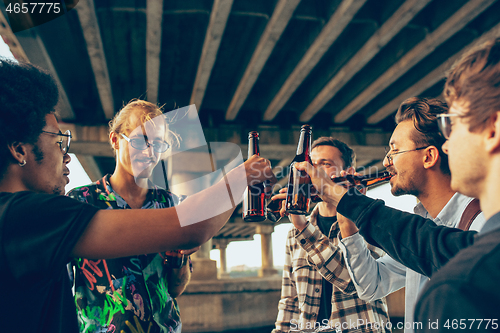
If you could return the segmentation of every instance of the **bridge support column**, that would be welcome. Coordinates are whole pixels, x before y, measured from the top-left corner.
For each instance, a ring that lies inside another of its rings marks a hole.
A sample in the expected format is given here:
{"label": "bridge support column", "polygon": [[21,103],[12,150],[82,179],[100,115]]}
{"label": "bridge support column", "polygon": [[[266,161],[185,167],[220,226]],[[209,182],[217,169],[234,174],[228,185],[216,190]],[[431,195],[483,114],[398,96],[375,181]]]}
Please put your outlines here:
{"label": "bridge support column", "polygon": [[279,273],[274,267],[273,261],[272,244],[272,233],[274,229],[273,225],[267,225],[263,224],[256,227],[256,233],[260,234],[261,236],[262,263],[262,267],[260,268],[258,273],[259,277],[271,276]]}

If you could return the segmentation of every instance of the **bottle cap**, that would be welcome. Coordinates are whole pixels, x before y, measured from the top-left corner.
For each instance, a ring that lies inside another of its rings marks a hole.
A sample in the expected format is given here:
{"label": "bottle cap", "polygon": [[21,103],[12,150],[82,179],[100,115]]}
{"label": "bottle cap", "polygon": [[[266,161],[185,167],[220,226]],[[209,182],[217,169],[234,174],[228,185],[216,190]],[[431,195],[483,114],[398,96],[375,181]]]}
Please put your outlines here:
{"label": "bottle cap", "polygon": [[301,126],[301,131],[311,131],[312,129],[312,127],[310,125],[306,124],[305,124]]}
{"label": "bottle cap", "polygon": [[256,131],[250,131],[248,134],[248,139],[255,138],[259,138],[259,133]]}

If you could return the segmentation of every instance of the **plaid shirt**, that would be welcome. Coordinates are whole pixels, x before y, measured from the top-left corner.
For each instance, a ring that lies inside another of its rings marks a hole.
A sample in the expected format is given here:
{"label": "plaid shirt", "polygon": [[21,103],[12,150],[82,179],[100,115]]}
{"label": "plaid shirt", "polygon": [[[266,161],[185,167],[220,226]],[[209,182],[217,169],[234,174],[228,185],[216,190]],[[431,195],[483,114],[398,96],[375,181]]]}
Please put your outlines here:
{"label": "plaid shirt", "polygon": [[[278,306],[279,312],[273,333],[287,332],[291,329],[309,329],[316,328],[321,324],[336,328],[338,332],[390,332],[387,304],[385,298],[371,302],[364,301],[359,298],[344,261],[343,253],[338,247],[338,238],[339,229],[337,221],[332,225],[328,239],[317,226],[318,207],[315,207],[308,219],[310,223],[301,232],[292,227],[288,233],[286,245],[286,253],[282,284],[282,294]],[[329,321],[316,322],[319,309],[322,290],[322,277],[333,284],[332,303],[332,311]]]}

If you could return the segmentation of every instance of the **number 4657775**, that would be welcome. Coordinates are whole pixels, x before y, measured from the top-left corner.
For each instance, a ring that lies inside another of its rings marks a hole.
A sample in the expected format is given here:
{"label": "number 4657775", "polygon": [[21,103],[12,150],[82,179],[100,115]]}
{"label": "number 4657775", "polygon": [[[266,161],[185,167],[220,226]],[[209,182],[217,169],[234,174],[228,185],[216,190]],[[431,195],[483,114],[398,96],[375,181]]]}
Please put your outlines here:
{"label": "number 4657775", "polygon": [[469,330],[474,329],[480,329],[482,328],[487,329],[489,328],[495,330],[499,328],[498,324],[497,319],[459,319],[461,320],[455,319],[451,320],[447,319],[443,326],[448,329],[454,329],[452,330],[461,329],[465,329]]}
{"label": "number 4657775", "polygon": [[39,3],[35,2],[31,3],[30,2],[26,3],[21,3],[23,4],[15,3],[9,3],[6,8],[6,12],[16,14],[20,13],[43,14],[57,14],[61,12],[60,3],[51,3],[47,2],[47,3],[43,2]]}

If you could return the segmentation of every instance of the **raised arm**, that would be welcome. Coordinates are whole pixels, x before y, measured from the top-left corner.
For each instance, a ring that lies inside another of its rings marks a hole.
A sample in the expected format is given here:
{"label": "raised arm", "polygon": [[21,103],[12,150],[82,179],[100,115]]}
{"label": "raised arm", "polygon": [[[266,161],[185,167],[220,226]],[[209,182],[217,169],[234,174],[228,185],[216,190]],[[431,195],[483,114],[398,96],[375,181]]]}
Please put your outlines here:
{"label": "raised arm", "polygon": [[439,226],[432,221],[413,214],[403,212],[385,206],[384,201],[368,198],[353,188],[348,191],[344,188],[333,183],[321,169],[317,169],[306,163],[296,163],[297,169],[306,171],[310,176],[313,183],[320,193],[320,197],[325,201],[337,206],[337,211],[354,222],[359,229],[360,234],[370,243],[381,248],[392,257],[406,266],[419,273],[430,277],[436,271],[444,265],[459,251],[474,243],[475,232],[464,232],[460,230]]}
{"label": "raised arm", "polygon": [[[373,301],[382,298],[399,289],[405,286],[406,268],[387,255],[377,259],[373,257],[364,240],[358,232],[354,224],[342,215],[337,215],[342,237],[339,241],[339,246],[342,250],[349,273],[355,286],[359,297],[366,301]],[[348,234],[349,229],[354,232]]]}
{"label": "raised arm", "polygon": [[247,184],[252,184],[268,180],[274,185],[276,179],[271,169],[268,160],[257,156],[252,156],[243,164],[233,169],[219,182],[203,191],[190,196],[176,207],[152,210],[102,210],[97,212],[73,249],[72,255],[78,257],[103,259],[149,253],[155,253],[175,249],[190,249],[198,246],[206,242],[218,232],[227,221],[241,199]]}
{"label": "raised arm", "polygon": [[361,194],[354,189],[350,189],[340,202],[338,206],[338,212],[352,220],[360,230],[360,234],[370,243],[381,248],[402,264],[419,273],[429,277],[438,270],[460,251],[473,243],[476,232],[464,232],[460,230],[436,225],[432,220],[426,219],[414,214],[403,212],[386,206],[382,200],[374,200]]}

